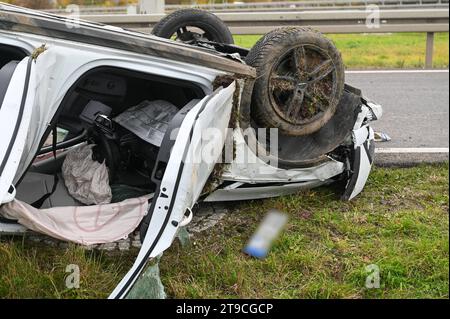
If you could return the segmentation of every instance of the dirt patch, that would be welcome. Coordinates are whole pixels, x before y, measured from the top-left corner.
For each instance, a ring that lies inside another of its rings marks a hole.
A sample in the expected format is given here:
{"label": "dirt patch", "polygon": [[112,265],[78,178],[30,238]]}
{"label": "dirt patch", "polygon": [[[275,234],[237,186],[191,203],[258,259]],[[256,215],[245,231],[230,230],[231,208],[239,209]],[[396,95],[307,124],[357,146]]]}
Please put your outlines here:
{"label": "dirt patch", "polygon": [[229,211],[226,207],[221,205],[203,204],[199,209],[194,215],[193,221],[187,227],[188,232],[192,235],[194,234],[203,232],[210,229],[215,226],[227,215]]}
{"label": "dirt patch", "polygon": [[298,215],[300,219],[308,220],[312,218],[314,214],[312,211],[307,210],[303,210],[301,211],[300,211]]}
{"label": "dirt patch", "polygon": [[232,84],[237,78],[233,76],[229,75],[222,75],[222,76],[215,77],[217,78],[213,81],[213,89],[214,91],[222,87],[226,88]]}
{"label": "dirt patch", "polygon": [[272,90],[283,91],[283,92],[288,91],[292,91],[295,89],[295,85],[287,80],[282,79],[278,78],[273,78],[272,81]]}

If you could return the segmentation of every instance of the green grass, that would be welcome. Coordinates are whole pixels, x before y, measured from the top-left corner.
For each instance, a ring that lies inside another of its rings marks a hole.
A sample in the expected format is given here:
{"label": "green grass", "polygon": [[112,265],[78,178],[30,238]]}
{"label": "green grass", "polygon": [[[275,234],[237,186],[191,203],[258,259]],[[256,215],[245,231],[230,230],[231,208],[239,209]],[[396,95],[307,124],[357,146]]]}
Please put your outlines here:
{"label": "green grass", "polygon": [[[346,67],[350,69],[362,69],[369,68],[373,69],[382,68],[386,69],[391,68],[423,68],[425,64],[426,33],[397,33],[395,34],[331,34],[326,36],[333,40],[343,56]],[[449,64],[449,32],[445,33],[436,33],[435,40],[434,61],[433,68],[448,68]],[[236,44],[247,48],[251,48],[261,36],[253,35],[239,35],[235,37]]]}
{"label": "green grass", "polygon": [[[448,194],[448,166],[435,167],[430,166],[408,169],[376,169],[361,197],[350,203],[340,202],[330,189],[314,190],[300,196],[292,196],[240,205],[238,211],[228,216],[225,223],[197,239],[190,249],[184,250],[173,248],[163,259],[161,270],[169,295],[178,298],[416,298],[448,298],[449,273]],[[276,208],[290,215],[290,223],[284,234],[275,246],[269,258],[263,261],[256,260],[243,255],[241,251],[265,213],[272,208]],[[381,270],[381,289],[369,290],[365,288],[365,267],[371,264],[377,264]]]}
{"label": "green grass", "polygon": [[[236,205],[234,212],[230,214],[214,229],[196,236],[190,246],[183,249],[176,242],[164,255],[161,262],[161,277],[170,298],[418,298],[449,298],[449,230],[448,164],[402,169],[375,169],[363,194],[352,202],[340,202],[330,188],[323,188],[297,195]],[[3,240],[0,244],[0,298],[106,298],[131,265],[136,251],[112,256],[84,251],[73,246],[66,250],[37,247],[26,240]],[[261,261],[245,256],[241,251],[265,214],[271,207],[287,212],[290,218],[288,226],[266,260]],[[67,290],[64,285],[65,269],[68,264],[81,265],[81,290]],[[365,289],[365,266],[377,264],[381,272],[381,289]]]}
{"label": "green grass", "polygon": [[[88,252],[73,245],[66,249],[47,247],[41,245],[37,246],[25,240],[21,242],[10,240],[0,242],[0,299],[6,298],[16,299],[20,298],[57,299],[69,299],[106,298],[131,265],[132,258],[129,254],[110,256],[95,252]],[[68,265],[77,265],[80,270],[80,289],[67,289],[65,284],[67,276],[71,273],[65,273]]]}

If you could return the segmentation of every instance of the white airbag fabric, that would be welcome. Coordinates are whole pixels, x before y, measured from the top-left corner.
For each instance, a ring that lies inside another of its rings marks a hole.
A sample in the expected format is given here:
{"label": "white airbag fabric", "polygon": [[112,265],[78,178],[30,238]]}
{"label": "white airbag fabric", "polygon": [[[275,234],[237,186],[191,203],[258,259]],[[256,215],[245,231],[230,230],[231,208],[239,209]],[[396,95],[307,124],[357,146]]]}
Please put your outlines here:
{"label": "white airbag fabric", "polygon": [[0,207],[0,214],[6,218],[17,220],[22,225],[36,232],[42,233],[61,240],[73,242],[83,245],[103,244],[117,241],[128,237],[139,225],[147,213],[151,195],[127,200],[120,203],[94,206],[70,207],[55,208],[39,210],[23,202],[16,200]]}
{"label": "white airbag fabric", "polygon": [[115,118],[113,120],[142,139],[147,142],[158,147],[160,147],[166,132],[172,119],[180,110],[174,105],[167,101],[161,100],[155,101],[144,101],[138,105],[129,109]]}
{"label": "white airbag fabric", "polygon": [[86,145],[81,147],[74,149],[68,153],[62,167],[62,172],[65,184],[70,195],[80,202],[86,205],[95,205],[112,203],[112,192],[109,183],[109,175],[107,167],[105,163],[101,164],[93,160],[92,157],[94,145]]}

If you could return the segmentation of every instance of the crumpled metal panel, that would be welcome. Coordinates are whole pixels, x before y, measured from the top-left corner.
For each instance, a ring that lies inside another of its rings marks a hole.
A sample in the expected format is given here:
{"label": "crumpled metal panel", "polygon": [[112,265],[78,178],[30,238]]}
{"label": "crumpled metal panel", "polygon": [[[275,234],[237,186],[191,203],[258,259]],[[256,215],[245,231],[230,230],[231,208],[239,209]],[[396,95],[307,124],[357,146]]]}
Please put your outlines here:
{"label": "crumpled metal panel", "polygon": [[221,189],[214,192],[203,201],[207,202],[217,202],[238,201],[251,200],[264,199],[293,194],[303,190],[307,190],[329,184],[329,181],[310,181],[312,182],[296,183],[270,186],[250,187],[242,187],[234,189]]}
{"label": "crumpled metal panel", "polygon": [[284,169],[276,167],[266,163],[252,152],[245,140],[241,130],[235,130],[234,135],[234,139],[236,146],[236,156],[234,161],[228,165],[222,175],[222,179],[228,181],[233,181],[249,183],[290,183],[312,181],[324,181],[329,179],[344,172],[345,168],[345,164],[331,159],[326,162],[313,167],[297,169]]}

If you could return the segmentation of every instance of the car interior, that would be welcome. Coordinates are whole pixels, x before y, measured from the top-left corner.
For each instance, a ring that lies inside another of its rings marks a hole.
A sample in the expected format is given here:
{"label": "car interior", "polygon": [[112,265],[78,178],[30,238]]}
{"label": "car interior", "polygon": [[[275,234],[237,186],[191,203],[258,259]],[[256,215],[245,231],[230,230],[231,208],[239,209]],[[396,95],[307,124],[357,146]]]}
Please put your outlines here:
{"label": "car interior", "polygon": [[[205,95],[202,89],[187,81],[170,79],[159,76],[110,67],[101,67],[90,71],[82,76],[67,93],[53,120],[53,126],[57,128],[57,142],[54,146],[52,135],[54,131],[49,128],[41,143],[40,148],[35,160],[16,185],[17,199],[30,204],[52,191],[55,182],[54,175],[60,176],[56,189],[40,208],[49,208],[82,205],[69,194],[61,174],[61,169],[67,153],[86,143],[94,145],[92,160],[108,165],[109,180],[113,195],[113,202],[118,202],[129,198],[154,193],[155,187],[151,178],[158,154],[160,145],[145,140],[126,127],[113,120],[120,115],[147,101],[169,105],[177,112],[187,105],[202,99]],[[26,54],[16,49],[3,46],[0,49],[0,98],[5,95],[9,81],[17,64]],[[158,119],[164,116],[160,109],[155,109],[153,114],[148,108],[155,104],[150,104],[143,110]],[[147,123],[141,119],[141,125],[148,129],[160,123]],[[58,152],[55,159],[53,155],[54,150]],[[173,112],[168,114],[174,116]]]}
{"label": "car interior", "polygon": [[23,59],[24,57],[28,55],[24,50],[19,48],[2,44],[0,44],[0,69],[1,69],[7,64],[12,61],[19,61]]}
{"label": "car interior", "polygon": [[13,47],[0,44],[0,106],[3,101],[4,96],[6,93],[10,80],[19,61],[20,61],[27,55],[26,52],[18,48]]}

